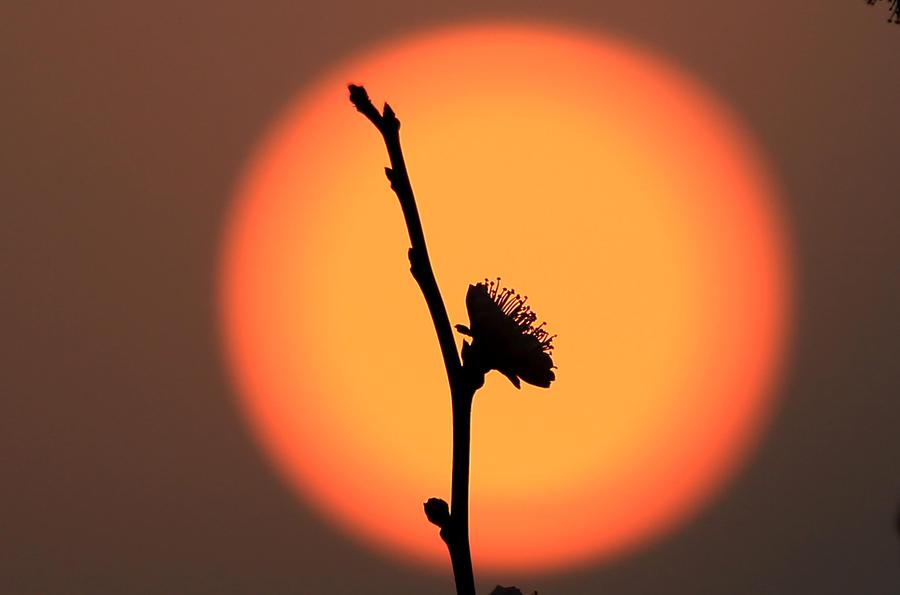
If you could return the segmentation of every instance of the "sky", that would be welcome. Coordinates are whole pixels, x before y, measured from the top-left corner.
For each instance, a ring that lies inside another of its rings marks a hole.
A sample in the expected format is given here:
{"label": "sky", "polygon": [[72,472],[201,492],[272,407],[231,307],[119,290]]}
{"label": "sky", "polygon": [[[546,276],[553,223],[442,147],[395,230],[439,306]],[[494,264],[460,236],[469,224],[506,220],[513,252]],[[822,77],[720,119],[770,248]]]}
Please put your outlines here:
{"label": "sky", "polygon": [[795,268],[794,322],[775,420],[741,475],[687,527],[617,563],[549,575],[484,578],[482,590],[498,581],[547,594],[876,594],[894,592],[900,581],[900,541],[894,527],[900,501],[900,318],[900,211],[895,184],[900,143],[900,77],[896,76],[900,26],[887,24],[887,5],[844,0],[815,3],[755,2],[624,2],[509,0],[439,4],[397,0],[368,3],[338,0],[314,5],[294,1],[168,4],[23,2],[0,9],[0,69],[4,74],[0,144],[0,272],[0,473],[0,583],[9,594],[136,594],[453,593],[451,571],[430,572],[364,548],[317,516],[280,480],[243,421],[224,363],[215,308],[218,253],[223,225],[244,162],[279,110],[338,61],[385,40],[431,26],[502,19],[527,20],[605,31],[635,42],[681,65],[732,106],[763,148],[781,189]]}

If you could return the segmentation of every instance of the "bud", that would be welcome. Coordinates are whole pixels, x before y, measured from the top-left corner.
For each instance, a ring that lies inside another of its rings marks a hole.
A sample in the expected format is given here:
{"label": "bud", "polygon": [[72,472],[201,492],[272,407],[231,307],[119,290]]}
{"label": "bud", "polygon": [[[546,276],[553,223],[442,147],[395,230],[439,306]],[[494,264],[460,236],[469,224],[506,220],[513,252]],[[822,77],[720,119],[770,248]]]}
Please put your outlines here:
{"label": "bud", "polygon": [[444,500],[437,498],[430,498],[423,505],[426,516],[429,522],[443,529],[449,525],[450,517],[449,505]]}

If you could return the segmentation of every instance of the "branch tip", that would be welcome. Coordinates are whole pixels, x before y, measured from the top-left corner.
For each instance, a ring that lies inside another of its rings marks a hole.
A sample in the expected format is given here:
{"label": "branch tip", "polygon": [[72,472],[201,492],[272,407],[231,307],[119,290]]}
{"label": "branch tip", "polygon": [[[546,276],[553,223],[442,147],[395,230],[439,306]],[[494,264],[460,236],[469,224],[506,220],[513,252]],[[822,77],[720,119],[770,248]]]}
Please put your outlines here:
{"label": "branch tip", "polygon": [[371,103],[371,101],[366,90],[363,86],[357,85],[350,83],[348,87],[351,102],[360,110],[363,106]]}
{"label": "branch tip", "polygon": [[366,116],[376,127],[381,128],[383,118],[373,104],[366,90],[363,86],[351,83],[348,84],[349,96],[351,102],[359,112]]}

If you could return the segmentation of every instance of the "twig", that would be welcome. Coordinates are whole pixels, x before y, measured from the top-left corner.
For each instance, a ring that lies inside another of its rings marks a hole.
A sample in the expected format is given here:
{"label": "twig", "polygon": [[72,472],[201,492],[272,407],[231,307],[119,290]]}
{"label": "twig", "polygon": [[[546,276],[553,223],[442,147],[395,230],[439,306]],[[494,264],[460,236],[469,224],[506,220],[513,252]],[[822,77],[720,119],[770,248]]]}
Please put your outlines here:
{"label": "twig", "polygon": [[401,148],[399,133],[400,123],[391,107],[386,102],[381,113],[374,107],[364,87],[350,84],[349,88],[351,101],[359,112],[366,116],[382,135],[389,157],[391,166],[384,169],[392,189],[398,197],[407,227],[411,245],[408,254],[411,273],[422,291],[438,338],[451,392],[453,440],[451,503],[449,509],[443,500],[432,498],[425,503],[425,510],[428,520],[440,528],[440,535],[448,547],[458,595],[475,595],[475,590],[468,531],[468,504],[471,416],[473,396],[480,384],[461,364],[449,319],[428,255],[423,230]]}

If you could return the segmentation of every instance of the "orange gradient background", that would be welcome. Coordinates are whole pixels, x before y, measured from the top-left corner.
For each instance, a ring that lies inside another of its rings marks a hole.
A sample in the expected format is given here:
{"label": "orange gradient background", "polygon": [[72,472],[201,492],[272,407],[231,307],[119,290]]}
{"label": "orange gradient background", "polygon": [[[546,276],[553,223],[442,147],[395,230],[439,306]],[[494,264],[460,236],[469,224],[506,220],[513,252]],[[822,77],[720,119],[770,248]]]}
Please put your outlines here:
{"label": "orange gradient background", "polygon": [[404,38],[375,48],[325,73],[290,104],[258,146],[237,190],[222,246],[221,307],[224,343],[248,422],[278,469],[303,499],[357,539],[402,558],[449,569],[445,548],[421,510],[427,497],[449,498],[451,437],[449,394],[432,323],[406,263],[408,240],[400,208],[381,171],[388,159],[379,134],[347,101],[346,83],[365,84],[377,105],[388,98],[402,122],[401,135],[434,266],[453,323],[468,323],[463,299],[468,284],[494,275],[523,293],[557,338],[554,356],[558,379],[548,391],[525,385],[520,392],[494,373],[474,400],[470,530],[476,569],[545,571],[611,559],[668,534],[708,503],[746,459],[768,420],[785,336],[789,287],[785,243],[774,188],[748,135],[731,112],[687,73],[639,48],[596,34],[531,24],[449,27]]}

